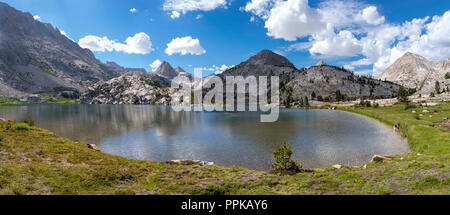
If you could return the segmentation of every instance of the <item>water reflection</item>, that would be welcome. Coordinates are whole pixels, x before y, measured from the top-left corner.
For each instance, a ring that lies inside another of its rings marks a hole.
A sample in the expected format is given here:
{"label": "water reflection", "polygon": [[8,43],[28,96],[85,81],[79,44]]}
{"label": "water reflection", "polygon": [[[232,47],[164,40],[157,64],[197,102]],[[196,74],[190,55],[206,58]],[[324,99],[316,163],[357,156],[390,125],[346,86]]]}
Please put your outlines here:
{"label": "water reflection", "polygon": [[373,120],[345,112],[321,110],[281,110],[279,121],[274,123],[259,123],[260,113],[238,112],[175,112],[166,107],[125,105],[27,105],[23,106],[5,106],[0,108],[0,117],[18,120],[29,116],[33,118],[38,126],[48,129],[61,136],[76,140],[99,144],[102,151],[109,153],[136,159],[164,161],[178,159],[184,159],[212,161],[220,165],[229,166],[234,165],[263,170],[269,169],[273,151],[284,139],[291,145],[296,159],[304,163],[306,167],[320,167],[334,164],[357,165],[367,161],[374,154],[396,154],[408,151],[408,143],[391,129]]}

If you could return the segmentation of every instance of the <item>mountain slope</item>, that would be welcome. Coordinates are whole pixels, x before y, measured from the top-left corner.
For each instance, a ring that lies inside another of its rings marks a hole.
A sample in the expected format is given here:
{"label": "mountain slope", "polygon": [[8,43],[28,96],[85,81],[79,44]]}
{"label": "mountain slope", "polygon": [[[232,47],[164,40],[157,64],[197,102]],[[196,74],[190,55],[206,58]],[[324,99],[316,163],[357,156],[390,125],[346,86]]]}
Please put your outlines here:
{"label": "mountain slope", "polygon": [[39,22],[34,19],[30,13],[24,13],[17,10],[4,3],[0,2],[0,85],[5,85],[12,90],[4,90],[0,91],[1,95],[14,95],[26,93],[31,93],[53,91],[56,89],[70,89],[80,91],[84,91],[88,85],[91,85],[99,81],[116,77],[122,74],[127,70],[116,65],[108,64],[104,64],[95,58],[94,54],[90,50],[81,48],[78,44],[61,34],[60,30],[49,24]]}
{"label": "mountain slope", "polygon": [[[366,77],[357,76],[347,70],[333,66],[329,66],[325,62],[321,61],[315,66],[307,67],[298,70],[288,59],[269,50],[264,50],[259,53],[248,60],[226,71],[219,75],[224,81],[226,76],[277,76],[279,77],[280,83],[281,103],[289,100],[293,102],[298,101],[306,96],[312,101],[318,97],[326,98],[331,101],[336,100],[336,92],[339,91],[343,98],[354,100],[360,98],[390,98],[395,96],[399,86],[390,82],[376,80]],[[312,94],[317,95],[312,99]]]}
{"label": "mountain slope", "polygon": [[[298,102],[306,96],[311,100],[318,100],[319,96],[326,100],[335,101],[337,90],[341,96],[340,100],[344,99],[373,98],[390,98],[395,96],[398,89],[399,85],[389,82],[371,79],[372,78],[355,76],[353,73],[341,68],[327,65],[323,62],[315,66],[303,68],[299,71],[287,58],[267,50],[263,51],[234,67],[229,69],[218,75],[225,82],[227,76],[241,76],[245,77],[252,76],[278,76],[280,81],[280,99],[281,103],[289,102],[292,103]],[[167,89],[174,77],[181,75],[193,76],[184,72],[181,68],[173,69],[169,63],[165,62],[154,72],[148,73],[144,75],[127,74],[109,81],[102,81],[98,83],[83,95],[82,103],[131,104],[148,104],[152,103],[165,104],[170,100],[169,97],[176,91]],[[247,99],[256,94],[248,94],[249,89],[247,85],[246,94]],[[204,79],[204,85],[206,85],[209,77]],[[212,89],[204,89],[205,93]],[[226,82],[222,87],[226,88]],[[222,93],[226,94],[226,89]],[[317,97],[312,97],[313,93]]]}
{"label": "mountain slope", "polygon": [[436,81],[439,81],[442,88],[450,85],[450,80],[445,79],[445,74],[450,72],[450,58],[443,62],[436,62],[430,61],[423,57],[419,55],[408,52],[397,60],[380,75],[377,78],[381,80],[388,80],[399,84],[412,89],[416,88],[417,93],[424,94],[428,94],[435,91],[435,85]]}
{"label": "mountain slope", "polygon": [[[389,82],[377,80],[367,77],[354,75],[353,73],[342,68],[327,65],[323,62],[314,66],[303,68],[293,74],[289,74],[286,84],[283,86],[282,95],[282,99],[298,100],[306,96],[311,100],[320,100],[319,95],[323,100],[336,101],[339,96],[341,100],[355,100],[360,98],[369,99],[378,99],[395,97],[400,85]],[[313,94],[315,95],[313,99]]]}
{"label": "mountain slope", "polygon": [[170,95],[175,91],[168,88],[170,86],[173,79],[178,76],[185,76],[191,79],[192,75],[186,72],[181,68],[174,69],[168,62],[163,62],[155,72],[148,72],[138,70],[130,71],[119,77],[106,81],[100,81],[88,89],[81,97],[81,103],[88,104],[149,104],[168,105],[170,100]]}

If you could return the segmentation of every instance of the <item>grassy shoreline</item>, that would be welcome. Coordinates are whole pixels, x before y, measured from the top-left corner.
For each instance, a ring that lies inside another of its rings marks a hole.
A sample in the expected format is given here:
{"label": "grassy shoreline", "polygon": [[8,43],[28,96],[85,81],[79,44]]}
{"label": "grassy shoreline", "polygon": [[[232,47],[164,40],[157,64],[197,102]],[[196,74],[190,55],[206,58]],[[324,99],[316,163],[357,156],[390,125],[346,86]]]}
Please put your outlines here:
{"label": "grassy shoreline", "polygon": [[[424,107],[418,107],[406,110],[401,104],[392,107],[374,108],[344,107],[337,109],[367,116],[392,126],[400,122],[400,131],[407,137],[413,151],[395,156],[389,160],[369,163],[364,167],[323,168],[306,171],[293,175],[282,175],[245,169],[236,167],[203,166],[194,162],[175,163],[171,162],[138,161],[98,152],[86,147],[86,143],[75,142],[58,136],[46,130],[34,127],[19,130],[14,128],[14,122],[0,122],[0,194],[450,194],[450,132],[440,124],[444,118],[450,118],[450,103],[445,103],[438,106],[426,108],[428,112],[423,113]],[[417,120],[413,110],[423,115]]]}
{"label": "grassy shoreline", "polygon": [[18,98],[14,97],[0,97],[0,106],[13,105],[21,105],[40,104],[74,104],[78,103],[76,100],[72,99],[59,98],[55,98],[51,99],[50,97],[46,98],[45,101],[33,102],[22,101]]}

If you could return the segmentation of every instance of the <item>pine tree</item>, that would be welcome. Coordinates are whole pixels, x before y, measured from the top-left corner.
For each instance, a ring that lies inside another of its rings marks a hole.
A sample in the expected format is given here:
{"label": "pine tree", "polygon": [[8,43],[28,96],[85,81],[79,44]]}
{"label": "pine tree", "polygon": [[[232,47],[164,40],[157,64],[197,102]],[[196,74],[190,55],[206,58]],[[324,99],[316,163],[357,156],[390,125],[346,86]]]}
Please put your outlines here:
{"label": "pine tree", "polygon": [[290,146],[285,142],[284,140],[281,146],[277,146],[276,150],[273,152],[274,160],[274,161],[271,166],[276,171],[298,171],[302,168],[302,164],[297,162],[297,161],[291,159],[291,157],[293,153]]}
{"label": "pine tree", "polygon": [[304,103],[305,106],[308,107],[309,107],[309,101],[307,96],[305,96]]}
{"label": "pine tree", "polygon": [[436,81],[435,86],[436,94],[440,94],[440,86],[439,81]]}
{"label": "pine tree", "polygon": [[397,93],[397,99],[401,102],[408,103],[408,97],[407,93],[408,94],[404,87],[402,86],[401,85]]}
{"label": "pine tree", "polygon": [[336,101],[340,101],[343,100],[342,97],[340,90],[337,90],[335,94],[336,94]]}

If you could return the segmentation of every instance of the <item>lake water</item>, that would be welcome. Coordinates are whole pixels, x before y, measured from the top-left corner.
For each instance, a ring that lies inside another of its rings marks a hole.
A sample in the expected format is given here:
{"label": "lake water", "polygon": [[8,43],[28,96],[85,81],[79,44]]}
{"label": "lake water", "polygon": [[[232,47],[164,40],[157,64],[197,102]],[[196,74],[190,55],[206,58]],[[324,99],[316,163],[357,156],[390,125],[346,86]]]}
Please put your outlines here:
{"label": "lake water", "polygon": [[269,170],[273,152],[278,144],[285,140],[291,145],[294,153],[293,158],[301,162],[308,168],[329,166],[334,164],[353,165],[360,165],[369,161],[374,154],[387,155],[399,154],[409,150],[408,142],[391,128],[371,119],[347,112],[323,110],[302,110],[292,109],[281,110],[279,121],[272,123],[259,123],[259,112],[175,112],[169,107],[126,105],[93,105],[63,104],[61,105],[36,105],[4,106],[0,107],[0,117],[8,119],[19,120],[31,116],[35,121],[36,125],[54,132],[58,135],[74,140],[97,144],[103,152],[135,159],[160,161],[175,160],[198,160],[211,161],[220,166],[237,166],[260,170]]}

